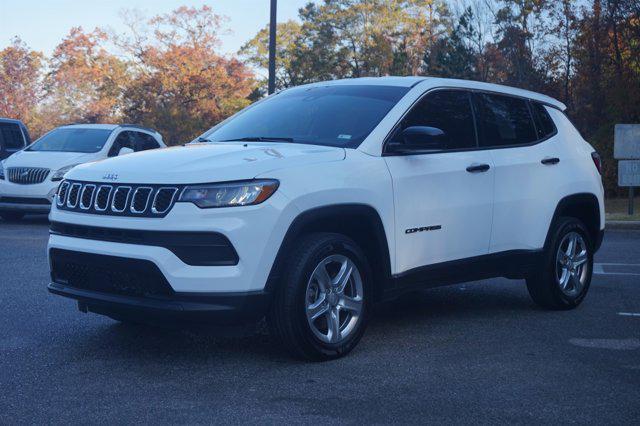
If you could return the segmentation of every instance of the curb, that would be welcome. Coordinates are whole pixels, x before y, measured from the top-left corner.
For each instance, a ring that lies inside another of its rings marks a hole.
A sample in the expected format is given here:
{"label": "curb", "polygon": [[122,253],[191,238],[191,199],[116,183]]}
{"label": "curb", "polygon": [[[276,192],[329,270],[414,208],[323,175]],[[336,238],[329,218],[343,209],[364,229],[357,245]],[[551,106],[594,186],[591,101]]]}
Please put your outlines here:
{"label": "curb", "polygon": [[622,221],[616,220],[618,221],[606,221],[605,226],[605,230],[640,230],[640,221]]}

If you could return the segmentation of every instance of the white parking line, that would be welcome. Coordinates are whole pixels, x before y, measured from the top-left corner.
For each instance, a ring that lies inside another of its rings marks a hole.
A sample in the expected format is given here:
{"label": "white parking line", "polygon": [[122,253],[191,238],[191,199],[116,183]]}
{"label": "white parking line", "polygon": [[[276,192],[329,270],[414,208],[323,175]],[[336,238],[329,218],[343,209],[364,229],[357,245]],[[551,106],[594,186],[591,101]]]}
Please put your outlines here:
{"label": "white parking line", "polygon": [[617,314],[623,316],[640,317],[640,313],[621,312],[620,312]]}
{"label": "white parking line", "polygon": [[636,268],[636,270],[640,271],[640,264],[613,263],[594,263],[593,268],[593,275],[609,275],[632,276],[640,276],[640,272],[631,272],[605,271],[604,267],[619,268]]}

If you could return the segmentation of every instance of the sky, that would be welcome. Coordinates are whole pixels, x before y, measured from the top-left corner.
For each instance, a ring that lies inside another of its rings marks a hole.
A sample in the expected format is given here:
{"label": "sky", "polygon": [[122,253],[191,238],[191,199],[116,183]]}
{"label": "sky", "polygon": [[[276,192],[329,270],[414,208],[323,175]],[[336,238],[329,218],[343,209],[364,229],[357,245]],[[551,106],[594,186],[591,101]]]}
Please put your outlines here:
{"label": "sky", "polygon": [[[229,20],[226,25],[230,33],[221,36],[221,52],[227,54],[236,53],[240,47],[269,22],[269,12],[270,0],[90,0],[0,0],[0,49],[9,44],[13,37],[18,36],[31,48],[49,55],[73,26],[81,26],[86,30],[92,30],[96,27],[106,27],[120,33],[125,30],[119,14],[124,9],[137,9],[149,17],[168,12],[182,5],[199,7],[205,4],[210,5],[216,14],[228,16]],[[306,4],[309,0],[278,0],[278,22],[296,18],[298,9]]]}

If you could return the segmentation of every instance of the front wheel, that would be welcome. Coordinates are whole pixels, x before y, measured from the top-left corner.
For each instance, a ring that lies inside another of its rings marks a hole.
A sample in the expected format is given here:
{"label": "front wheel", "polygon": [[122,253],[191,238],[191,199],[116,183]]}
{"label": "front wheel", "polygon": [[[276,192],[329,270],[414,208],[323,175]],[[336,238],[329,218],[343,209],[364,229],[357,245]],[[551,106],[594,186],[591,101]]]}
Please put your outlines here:
{"label": "front wheel", "polygon": [[577,218],[562,217],[558,221],[543,260],[542,267],[527,279],[527,286],[532,299],[539,305],[548,309],[571,309],[577,307],[585,298],[591,282],[593,267],[593,246],[586,228]]}
{"label": "front wheel", "polygon": [[268,321],[271,333],[294,356],[310,360],[320,361],[338,358],[345,355],[354,348],[364,333],[370,310],[370,285],[371,273],[363,252],[352,240],[343,235],[330,233],[314,233],[303,238],[290,253],[290,260],[285,267],[283,279],[278,288],[268,316]]}

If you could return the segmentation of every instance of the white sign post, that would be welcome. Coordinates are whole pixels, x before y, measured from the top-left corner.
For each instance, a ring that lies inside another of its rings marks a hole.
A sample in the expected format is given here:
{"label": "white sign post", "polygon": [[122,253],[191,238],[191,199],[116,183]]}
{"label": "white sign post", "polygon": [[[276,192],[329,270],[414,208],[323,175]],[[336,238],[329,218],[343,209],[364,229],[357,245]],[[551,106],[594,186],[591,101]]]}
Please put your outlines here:
{"label": "white sign post", "polygon": [[618,186],[623,187],[629,187],[629,206],[628,211],[629,215],[633,215],[634,211],[634,186],[640,186],[640,124],[616,124],[614,136],[614,158],[620,160],[618,164]]}

